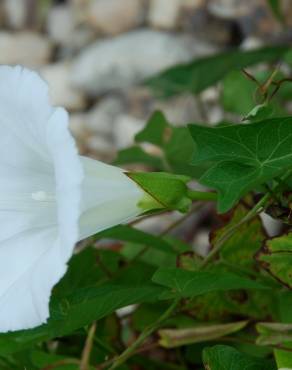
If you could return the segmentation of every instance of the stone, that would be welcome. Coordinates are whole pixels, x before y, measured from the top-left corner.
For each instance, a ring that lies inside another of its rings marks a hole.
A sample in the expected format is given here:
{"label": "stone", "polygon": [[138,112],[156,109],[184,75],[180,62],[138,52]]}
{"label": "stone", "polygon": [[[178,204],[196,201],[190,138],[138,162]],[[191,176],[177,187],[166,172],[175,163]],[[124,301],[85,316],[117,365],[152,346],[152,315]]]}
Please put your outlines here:
{"label": "stone", "polygon": [[161,31],[154,31],[142,29],[112,38],[96,42],[86,48],[80,53],[72,67],[71,76],[73,84],[82,89],[93,96],[107,92],[111,90],[124,89],[139,83],[145,79],[152,76],[165,69],[179,63],[187,62],[196,57],[202,56],[214,52],[216,49],[208,43],[202,42],[191,36],[172,35]]}
{"label": "stone", "polygon": [[132,29],[141,25],[144,19],[144,0],[93,0],[89,2],[88,10],[88,14],[87,16],[89,24],[106,35],[115,35]]}
{"label": "stone", "polygon": [[78,113],[80,112],[76,113],[70,114],[69,128],[72,134],[77,140],[78,141],[83,141],[87,138],[89,134],[86,128],[85,121],[86,123],[86,115],[83,113]]}
{"label": "stone", "polygon": [[258,5],[262,4],[262,0],[210,0],[208,3],[208,9],[211,14],[217,17],[225,19],[234,19],[247,16],[253,14],[254,10]]}
{"label": "stone", "polygon": [[103,136],[99,135],[91,135],[87,137],[86,145],[87,149],[92,153],[97,156],[101,159],[109,158],[113,158],[115,152],[115,148],[112,142],[107,138]]}
{"label": "stone", "polygon": [[96,33],[90,26],[83,21],[82,22],[78,20],[78,14],[76,14],[76,8],[71,4],[62,4],[52,7],[47,18],[46,28],[49,36],[52,41],[61,47],[58,51],[58,57],[62,58],[75,55],[77,50],[78,51],[92,42],[96,39]]}
{"label": "stone", "polygon": [[205,6],[206,3],[205,0],[181,0],[182,2],[182,7],[188,9],[193,10],[197,10]]}
{"label": "stone", "polygon": [[140,131],[141,131],[145,124],[145,121],[129,115],[127,114],[123,114],[118,117],[115,122],[114,127],[113,134],[115,147],[118,149],[126,148],[133,145],[135,135]]}
{"label": "stone", "polygon": [[52,44],[46,37],[36,33],[32,32],[8,33],[10,32],[0,31],[0,64],[21,64],[32,68],[40,66],[46,64],[50,59],[52,52]]}
{"label": "stone", "polygon": [[[189,122],[198,122],[203,120],[200,114],[200,109],[197,98],[191,94],[181,94],[181,95],[165,99],[158,99],[148,88],[142,87],[135,87],[128,90],[125,99],[127,107],[128,107],[127,112],[131,115],[144,120],[145,121],[149,118],[154,111],[159,110],[163,112],[169,121],[174,125],[179,126],[184,125]],[[218,96],[216,102],[217,102],[219,97]]]}
{"label": "stone", "polygon": [[50,87],[51,98],[54,105],[61,106],[65,107],[66,109],[74,111],[83,109],[86,105],[85,95],[80,91],[76,88],[71,86],[70,79],[70,62],[58,62],[60,63],[51,64],[44,67],[39,71],[43,77],[48,83]]}
{"label": "stone", "polygon": [[182,0],[171,0],[173,1],[165,0],[150,0],[150,4],[149,13],[148,19],[151,26],[158,28],[167,29],[172,29],[176,27],[180,12],[182,4]]}
{"label": "stone", "polygon": [[279,220],[274,219],[266,213],[262,212],[260,215],[263,225],[264,229],[268,235],[270,237],[274,237],[276,236],[280,233],[283,226],[283,223]]}
{"label": "stone", "polygon": [[48,13],[47,22],[46,28],[50,38],[55,42],[62,45],[71,44],[72,40],[73,33],[75,28],[75,24],[74,15],[72,9],[69,5],[62,4],[62,5],[53,6]]}
{"label": "stone", "polygon": [[4,0],[3,6],[5,14],[6,21],[9,26],[10,27],[14,29],[19,29],[24,28],[27,20],[28,14],[28,7],[26,1],[20,0]]}
{"label": "stone", "polygon": [[196,235],[193,241],[193,248],[196,253],[201,256],[204,257],[209,253],[209,244],[210,246],[209,235],[208,230],[204,229],[196,233]]}
{"label": "stone", "polygon": [[111,135],[113,131],[113,127],[114,123],[118,116],[124,112],[125,108],[121,99],[117,97],[113,97],[109,96],[110,97],[106,97],[99,102],[86,114],[86,118],[85,123],[87,129],[93,133],[98,134],[107,135]]}
{"label": "stone", "polygon": [[161,110],[165,115],[169,121],[173,124],[177,126],[183,126],[187,123],[192,122],[198,122],[203,120],[200,114],[200,110],[198,105],[198,101],[195,97],[190,94],[185,94],[180,96],[172,98],[166,100],[158,101],[155,99],[153,104],[152,111]]}
{"label": "stone", "polygon": [[72,35],[72,37],[71,42],[66,45],[69,48],[74,52],[78,51],[83,48],[87,46],[95,40],[96,38],[95,32],[88,26],[84,24],[85,25],[81,25],[75,29]]}
{"label": "stone", "polygon": [[251,50],[259,48],[264,47],[264,41],[259,38],[251,36],[252,37],[247,37],[241,44],[240,46],[242,50]]}

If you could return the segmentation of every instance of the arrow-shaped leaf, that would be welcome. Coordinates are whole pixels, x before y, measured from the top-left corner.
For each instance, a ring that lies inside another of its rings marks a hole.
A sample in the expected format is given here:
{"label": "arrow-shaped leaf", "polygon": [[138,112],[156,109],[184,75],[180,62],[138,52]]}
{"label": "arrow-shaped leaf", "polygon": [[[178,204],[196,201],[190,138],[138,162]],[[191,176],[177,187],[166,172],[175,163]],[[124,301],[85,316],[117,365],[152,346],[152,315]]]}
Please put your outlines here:
{"label": "arrow-shaped leaf", "polygon": [[280,175],[292,167],[292,118],[276,118],[250,124],[244,124],[224,126],[212,128],[195,125],[190,125],[190,131],[197,146],[194,155],[192,163],[196,165],[205,162],[211,162],[212,166],[204,174],[200,180],[201,183],[217,190],[219,194],[218,205],[219,212],[226,212],[245,194],[259,185],[264,183],[269,180]]}

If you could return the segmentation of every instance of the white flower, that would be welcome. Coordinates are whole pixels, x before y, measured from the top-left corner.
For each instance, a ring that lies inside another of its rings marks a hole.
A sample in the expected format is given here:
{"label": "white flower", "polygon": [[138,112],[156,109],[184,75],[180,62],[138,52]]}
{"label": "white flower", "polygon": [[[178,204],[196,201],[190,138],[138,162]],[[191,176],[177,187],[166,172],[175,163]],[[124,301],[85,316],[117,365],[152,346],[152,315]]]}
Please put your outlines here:
{"label": "white flower", "polygon": [[0,332],[31,328],[46,322],[49,316],[49,301],[52,288],[59,281],[66,271],[66,265],[77,241],[104,229],[136,217],[140,212],[137,204],[144,194],[142,190],[119,169],[88,158],[78,156],[74,141],[68,130],[68,114],[64,109],[52,107],[49,100],[47,85],[36,73],[20,67],[0,66]]}

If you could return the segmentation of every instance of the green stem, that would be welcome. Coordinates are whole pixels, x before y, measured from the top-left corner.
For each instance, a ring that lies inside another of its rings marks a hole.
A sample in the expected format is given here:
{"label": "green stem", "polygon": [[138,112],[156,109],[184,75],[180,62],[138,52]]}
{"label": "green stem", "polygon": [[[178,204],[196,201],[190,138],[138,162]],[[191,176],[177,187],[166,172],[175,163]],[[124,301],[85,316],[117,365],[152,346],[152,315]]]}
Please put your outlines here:
{"label": "green stem", "polygon": [[204,192],[192,190],[189,189],[187,193],[187,195],[191,200],[204,201],[216,201],[217,199],[217,194],[213,192]]}
{"label": "green stem", "polygon": [[159,328],[161,323],[171,316],[172,314],[175,310],[179,302],[179,298],[173,301],[173,302],[165,312],[159,317],[157,321],[148,327],[147,327],[143,330],[139,336],[122,354],[115,359],[112,365],[109,369],[110,370],[116,369],[116,368],[120,366],[124,363],[134,354],[136,350],[145,340],[148,337],[153,333]]}
{"label": "green stem", "polygon": [[227,229],[226,231],[218,240],[214,245],[213,249],[210,252],[206,257],[202,263],[200,267],[200,268],[204,268],[217,254],[221,248],[224,243],[230,238],[239,227],[253,218],[258,215],[258,213],[262,211],[270,196],[269,192],[265,196],[263,196],[257,204],[236,224]]}

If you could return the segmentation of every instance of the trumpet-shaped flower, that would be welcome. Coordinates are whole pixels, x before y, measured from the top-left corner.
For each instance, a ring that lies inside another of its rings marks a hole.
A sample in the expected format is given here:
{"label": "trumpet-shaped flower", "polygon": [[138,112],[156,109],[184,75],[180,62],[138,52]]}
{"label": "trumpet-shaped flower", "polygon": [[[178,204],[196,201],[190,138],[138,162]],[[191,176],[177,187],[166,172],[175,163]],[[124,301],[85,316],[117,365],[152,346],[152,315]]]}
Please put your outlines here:
{"label": "trumpet-shaped flower", "polygon": [[74,141],[68,130],[68,114],[64,109],[53,107],[49,101],[47,84],[35,73],[21,67],[0,66],[0,234],[0,332],[31,328],[46,322],[49,316],[49,301],[52,288],[65,273],[67,264],[77,241],[104,229],[136,217],[141,211],[137,205],[145,193],[118,168],[78,155]]}

